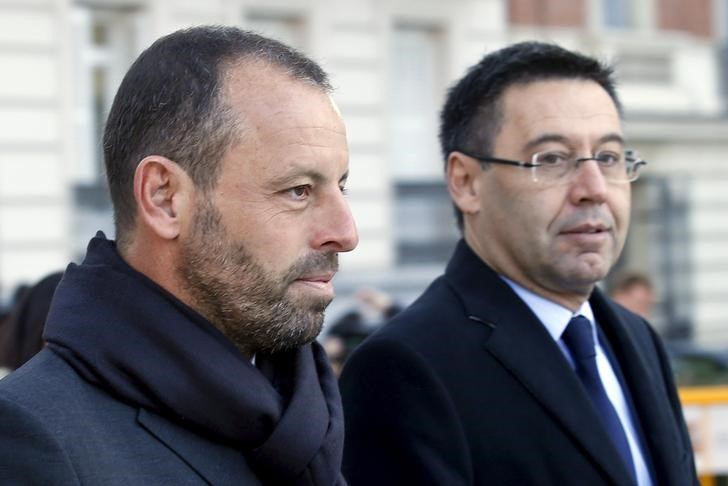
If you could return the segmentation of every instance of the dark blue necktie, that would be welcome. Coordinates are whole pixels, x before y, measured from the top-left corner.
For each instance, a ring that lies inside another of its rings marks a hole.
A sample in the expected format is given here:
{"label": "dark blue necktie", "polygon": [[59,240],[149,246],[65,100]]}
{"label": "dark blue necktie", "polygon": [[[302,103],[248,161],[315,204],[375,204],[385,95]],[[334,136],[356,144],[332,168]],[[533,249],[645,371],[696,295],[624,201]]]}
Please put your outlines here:
{"label": "dark blue necktie", "polygon": [[590,398],[602,419],[607,432],[618,451],[633,478],[636,478],[634,465],[627,438],[618,415],[607,395],[599,375],[596,360],[596,351],[590,321],[585,317],[580,315],[572,318],[561,337],[568,348],[574,360],[576,371]]}

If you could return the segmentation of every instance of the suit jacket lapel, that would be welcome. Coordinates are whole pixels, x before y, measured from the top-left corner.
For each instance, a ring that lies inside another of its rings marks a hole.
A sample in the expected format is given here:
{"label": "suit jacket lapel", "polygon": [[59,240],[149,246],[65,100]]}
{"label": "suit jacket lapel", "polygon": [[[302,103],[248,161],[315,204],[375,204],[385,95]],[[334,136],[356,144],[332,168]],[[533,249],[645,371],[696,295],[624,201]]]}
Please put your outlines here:
{"label": "suit jacket lapel", "polygon": [[492,329],[484,346],[528,391],[533,397],[563,429],[581,447],[615,484],[630,484],[631,477],[605,431],[599,424],[600,419],[578,379],[556,344],[541,323],[528,307],[499,276],[488,267],[461,241],[446,271],[446,278],[461,297],[469,317],[487,324]]}
{"label": "suit jacket lapel", "polygon": [[655,344],[644,327],[636,328],[631,326],[615,312],[612,306],[597,288],[590,299],[591,305],[603,331],[609,341],[620,366],[634,406],[635,419],[643,432],[642,436],[647,443],[643,445],[650,457],[654,466],[656,484],[674,485],[683,484],[684,478],[679,468],[689,453],[679,446],[682,442],[673,410],[665,405],[668,394],[664,385],[664,376],[660,373],[661,363],[648,363],[647,356],[656,356]]}
{"label": "suit jacket lapel", "polygon": [[230,484],[258,485],[262,484],[249,467],[245,458],[241,452],[229,447],[207,440],[160,416],[144,409],[140,409],[137,418],[138,423],[159,441],[163,443],[176,454],[209,484],[221,485]]}

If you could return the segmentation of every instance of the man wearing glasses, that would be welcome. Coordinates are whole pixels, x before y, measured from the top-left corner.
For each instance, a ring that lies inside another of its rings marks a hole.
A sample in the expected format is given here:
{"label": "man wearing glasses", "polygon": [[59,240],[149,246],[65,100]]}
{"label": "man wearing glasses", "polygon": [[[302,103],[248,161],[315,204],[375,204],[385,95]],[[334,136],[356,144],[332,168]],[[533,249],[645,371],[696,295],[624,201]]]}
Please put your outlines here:
{"label": "man wearing glasses", "polygon": [[446,162],[447,182],[463,237],[444,272],[410,308],[362,345],[349,360],[341,379],[347,430],[343,471],[351,485],[415,484],[420,485],[697,485],[691,446],[663,346],[646,321],[609,300],[594,284],[606,276],[622,250],[629,222],[630,186],[647,163],[626,147],[620,119],[620,107],[610,69],[585,56],[543,43],[520,43],[485,56],[450,91],[441,115],[441,142]]}

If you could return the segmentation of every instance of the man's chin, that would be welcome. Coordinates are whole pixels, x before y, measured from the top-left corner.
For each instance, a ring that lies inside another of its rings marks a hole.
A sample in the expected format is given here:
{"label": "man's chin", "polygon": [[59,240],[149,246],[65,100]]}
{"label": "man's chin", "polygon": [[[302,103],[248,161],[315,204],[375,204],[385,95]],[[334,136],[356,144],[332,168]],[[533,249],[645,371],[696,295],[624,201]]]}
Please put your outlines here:
{"label": "man's chin", "polygon": [[288,298],[292,301],[304,306],[304,308],[314,308],[322,310],[326,308],[333,299],[335,294],[331,282],[311,282],[300,280],[295,280],[287,289]]}
{"label": "man's chin", "polygon": [[305,318],[301,316],[300,321],[295,324],[299,326],[304,325],[304,320],[306,321],[304,329],[299,328],[297,332],[292,332],[286,336],[276,340],[269,348],[261,350],[271,353],[290,351],[312,343],[319,335],[323,327],[323,313],[316,313],[318,314]]}
{"label": "man's chin", "polygon": [[309,313],[321,313],[321,320],[323,320],[323,313],[333,299],[333,294],[313,294],[306,292],[301,292],[293,288],[289,288],[287,297],[290,303],[295,309]]}
{"label": "man's chin", "polygon": [[569,261],[565,260],[561,262],[561,269],[556,271],[563,275],[564,280],[576,283],[579,285],[592,285],[601,280],[607,275],[613,263],[613,256],[600,253],[584,253],[575,257]]}

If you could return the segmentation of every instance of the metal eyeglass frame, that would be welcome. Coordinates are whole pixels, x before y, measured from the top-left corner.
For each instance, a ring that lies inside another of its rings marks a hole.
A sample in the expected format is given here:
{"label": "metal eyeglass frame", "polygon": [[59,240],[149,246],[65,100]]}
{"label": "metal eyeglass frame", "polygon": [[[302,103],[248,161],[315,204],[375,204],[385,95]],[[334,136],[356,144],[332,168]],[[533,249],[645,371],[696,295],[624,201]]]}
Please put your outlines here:
{"label": "metal eyeglass frame", "polygon": [[[532,169],[532,178],[535,182],[539,181],[534,170],[545,165],[535,161],[539,155],[547,152],[538,152],[533,155],[531,162],[527,162],[500,158],[471,153],[463,150],[456,150],[459,152],[478,161],[482,164],[489,163],[508,165]],[[612,182],[633,182],[639,178],[639,166],[647,165],[647,161],[640,159],[636,151],[628,148],[624,153],[625,163],[627,164],[626,171],[627,175],[632,174],[631,178],[629,177],[623,181],[620,180]],[[571,159],[573,167],[577,168],[580,163],[591,160],[599,161],[599,151],[595,154],[588,157],[579,157]],[[567,173],[571,171],[570,168]]]}

